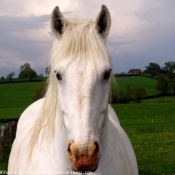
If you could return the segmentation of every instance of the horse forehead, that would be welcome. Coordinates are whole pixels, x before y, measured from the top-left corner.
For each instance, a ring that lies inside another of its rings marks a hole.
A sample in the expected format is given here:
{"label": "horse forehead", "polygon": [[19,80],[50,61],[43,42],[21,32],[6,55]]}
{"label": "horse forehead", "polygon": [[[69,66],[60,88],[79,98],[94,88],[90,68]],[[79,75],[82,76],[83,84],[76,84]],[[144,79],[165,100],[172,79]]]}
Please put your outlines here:
{"label": "horse forehead", "polygon": [[74,86],[79,86],[83,87],[85,85],[89,85],[91,84],[95,81],[94,76],[96,76],[96,74],[94,70],[90,67],[88,67],[88,66],[84,68],[85,67],[78,66],[76,67],[69,67],[66,71],[66,80],[71,82],[69,83],[72,83],[73,81]]}
{"label": "horse forehead", "polygon": [[66,67],[65,69],[66,73],[71,75],[72,76],[89,76],[89,75],[91,76],[97,72],[97,70],[93,68],[93,66],[86,61],[87,62],[84,62],[76,61],[71,63],[68,65],[64,67]]}

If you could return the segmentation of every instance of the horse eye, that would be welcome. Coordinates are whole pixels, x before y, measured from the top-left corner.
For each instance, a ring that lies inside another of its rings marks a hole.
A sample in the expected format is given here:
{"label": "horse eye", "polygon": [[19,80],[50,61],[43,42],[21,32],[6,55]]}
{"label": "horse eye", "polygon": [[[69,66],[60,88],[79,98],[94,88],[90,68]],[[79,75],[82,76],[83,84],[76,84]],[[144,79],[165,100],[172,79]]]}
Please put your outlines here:
{"label": "horse eye", "polygon": [[56,76],[58,80],[58,81],[62,81],[62,75],[59,73],[57,73]]}
{"label": "horse eye", "polygon": [[103,76],[103,80],[108,80],[110,76],[112,70],[110,69],[108,70],[106,70]]}

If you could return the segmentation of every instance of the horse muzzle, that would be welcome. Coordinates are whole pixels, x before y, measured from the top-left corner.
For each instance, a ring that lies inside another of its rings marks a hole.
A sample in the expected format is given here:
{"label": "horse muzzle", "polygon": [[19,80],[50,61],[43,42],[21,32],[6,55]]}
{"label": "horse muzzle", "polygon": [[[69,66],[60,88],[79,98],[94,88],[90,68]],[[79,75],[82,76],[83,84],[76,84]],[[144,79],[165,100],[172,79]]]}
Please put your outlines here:
{"label": "horse muzzle", "polygon": [[71,168],[73,171],[82,172],[94,172],[98,168],[98,164],[100,157],[100,149],[99,145],[97,141],[93,141],[87,146],[80,146],[73,142],[69,142],[67,149],[67,156],[69,159],[71,163]]}

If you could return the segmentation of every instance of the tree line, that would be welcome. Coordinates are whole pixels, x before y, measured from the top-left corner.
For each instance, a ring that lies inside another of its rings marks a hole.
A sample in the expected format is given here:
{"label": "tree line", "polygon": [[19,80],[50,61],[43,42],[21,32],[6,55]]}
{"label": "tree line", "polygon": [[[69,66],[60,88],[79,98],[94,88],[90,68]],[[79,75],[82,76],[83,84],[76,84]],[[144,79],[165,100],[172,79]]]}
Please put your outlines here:
{"label": "tree line", "polygon": [[116,92],[115,89],[112,89],[112,97],[111,97],[110,101],[112,104],[117,103],[121,104],[130,103],[130,101],[136,101],[134,102],[139,103],[143,100],[141,99],[147,95],[147,93],[144,87],[140,87],[142,86],[132,88],[131,85],[126,85],[126,86],[125,90],[120,90]]}
{"label": "tree line", "polygon": [[160,92],[161,94],[165,94],[169,93],[170,94],[174,94],[175,90],[175,62],[173,61],[168,61],[170,62],[165,62],[164,66],[161,69],[160,66],[156,63],[149,63],[149,65],[145,67],[145,73],[151,74],[151,76],[156,78],[157,79],[156,90]]}
{"label": "tree line", "polygon": [[[132,88],[131,85],[126,85],[125,89],[116,91],[115,89],[112,89],[112,94],[111,103],[117,103],[122,104],[129,103],[132,101],[136,103],[141,103],[142,99],[146,97],[147,97],[147,93],[144,87],[140,86]],[[171,81],[167,79],[166,75],[162,73],[157,74],[156,79],[156,81],[157,79],[155,88],[159,93],[161,95],[174,95],[175,93],[175,81]],[[159,96],[158,94],[157,96]]]}
{"label": "tree line", "polygon": [[[155,88],[161,95],[171,94],[175,94],[175,62],[171,61],[167,62],[166,61],[164,65],[162,68],[156,63],[149,63],[149,65],[144,68],[146,69],[142,72],[145,74],[149,74],[150,76],[151,77],[156,79],[157,80]],[[128,102],[133,101],[139,103],[140,103],[143,98],[147,96],[147,93],[144,87],[139,87],[131,88],[130,84],[129,86],[128,84],[125,89],[126,90],[120,90],[117,92],[116,93],[114,89],[113,92],[114,92],[112,96],[112,103],[130,103]]]}
{"label": "tree line", "polygon": [[[165,94],[169,93],[171,94],[175,93],[175,62],[171,61],[165,63],[165,64],[161,69],[160,66],[156,63],[149,63],[149,65],[145,67],[144,73],[149,74],[153,77],[157,79],[156,87],[155,87],[157,91],[161,94]],[[129,102],[134,100],[135,102],[140,103],[143,98],[147,96],[147,93],[144,87],[135,87],[133,88],[129,85],[127,85],[125,90],[120,90],[116,93],[117,92],[113,93],[111,100],[112,103],[129,103]],[[37,75],[36,71],[32,69],[29,63],[22,64],[19,69],[20,71],[18,78],[29,78],[30,80],[34,79]],[[34,100],[41,97],[44,94],[40,94],[40,92],[43,92],[45,88],[46,82],[45,80],[43,83],[36,88],[33,97]],[[11,73],[7,75],[7,78],[11,80],[14,76],[15,74],[16,73],[12,72]],[[49,66],[45,68],[46,75],[50,75],[50,68]]]}
{"label": "tree line", "polygon": [[158,65],[160,64],[154,63],[149,63],[149,65],[145,67],[144,73],[147,73],[152,75],[152,77],[153,77],[158,74],[161,73],[165,75],[166,75],[167,78],[171,80],[175,79],[175,62],[173,61],[167,61],[169,62],[165,62],[163,67],[162,68]]}
{"label": "tree line", "polygon": [[[29,78],[30,80],[30,81],[34,79],[34,78],[38,76],[35,70],[30,67],[32,66],[28,63],[24,63],[26,64],[21,65],[19,69],[20,71],[19,76],[18,74],[18,78]],[[14,74],[16,73],[12,72],[7,75],[7,79],[11,80],[12,82],[12,78],[16,75]],[[42,73],[41,75],[40,73],[39,77],[43,77]],[[1,79],[4,79],[4,77],[1,77]]]}
{"label": "tree line", "polygon": [[[156,63],[149,63],[149,65],[144,68],[146,69],[142,72],[149,74],[153,77],[158,74],[161,73],[165,74],[167,78],[171,80],[175,79],[175,62],[173,61],[167,61],[169,62],[165,62],[163,67],[162,68]],[[32,69],[29,63],[24,63],[26,64],[21,65],[19,70],[20,70],[19,78],[30,78],[30,80],[31,80],[37,76],[37,75],[36,71]],[[14,74],[16,73],[12,72],[7,75],[8,80],[9,79],[12,80],[12,78],[16,75]],[[45,68],[46,75],[49,75],[50,73],[50,66],[49,66]],[[1,79],[3,78],[5,77],[1,77]],[[41,76],[43,76],[42,74]]]}

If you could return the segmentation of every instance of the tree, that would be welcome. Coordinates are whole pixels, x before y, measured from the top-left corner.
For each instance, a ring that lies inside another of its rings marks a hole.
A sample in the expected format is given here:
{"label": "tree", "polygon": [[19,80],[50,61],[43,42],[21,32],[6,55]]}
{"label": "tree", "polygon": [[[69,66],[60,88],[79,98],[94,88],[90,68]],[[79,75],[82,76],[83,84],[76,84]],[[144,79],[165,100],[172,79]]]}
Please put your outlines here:
{"label": "tree", "polygon": [[172,81],[168,81],[168,93],[170,94],[174,94],[175,92],[175,82]]}
{"label": "tree", "polygon": [[134,98],[136,102],[140,103],[142,98],[147,95],[146,90],[145,91],[144,87],[135,87],[133,90],[133,98]]}
{"label": "tree", "polygon": [[149,65],[144,68],[146,69],[145,72],[151,74],[153,77],[156,73],[157,74],[161,72],[161,70],[160,66],[156,63],[149,63]]}
{"label": "tree", "polygon": [[163,72],[167,73],[168,71],[172,71],[172,73],[175,69],[175,62],[171,61],[167,62],[165,62],[164,67],[162,67]]}
{"label": "tree", "polygon": [[26,74],[23,73],[27,70],[30,70],[31,68],[30,64],[29,63],[25,63],[25,64],[20,66],[20,71],[19,78],[27,78]]}
{"label": "tree", "polygon": [[31,69],[31,67],[29,63],[25,63],[25,64],[20,66],[20,72],[30,69]]}
{"label": "tree", "polygon": [[34,70],[30,69],[23,71],[23,75],[28,78],[30,78],[30,81],[37,76],[36,72]]}
{"label": "tree", "polygon": [[175,79],[175,73],[174,72],[169,70],[166,74],[166,77],[171,80]]}
{"label": "tree", "polygon": [[173,91],[175,94],[175,83],[173,83]]}
{"label": "tree", "polygon": [[131,85],[126,85],[126,98],[127,102],[130,102],[132,100],[132,96],[133,90],[131,87]]}
{"label": "tree", "polygon": [[8,77],[7,78],[11,80],[9,81],[11,81],[15,74],[16,73],[12,72],[6,76]]}
{"label": "tree", "polygon": [[38,76],[36,74],[36,73],[31,67],[29,63],[25,63],[25,64],[20,66],[20,72],[19,77],[22,78],[30,78],[31,81],[34,77]]}
{"label": "tree", "polygon": [[165,75],[161,73],[159,75],[158,73],[157,80],[156,89],[163,94],[167,93],[168,87],[168,82]]}

